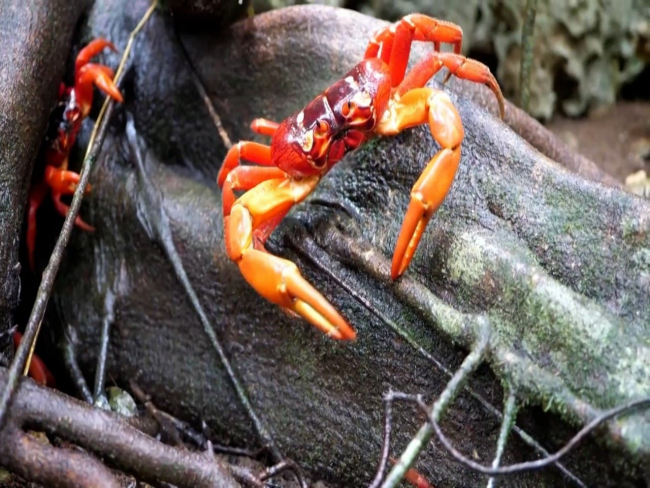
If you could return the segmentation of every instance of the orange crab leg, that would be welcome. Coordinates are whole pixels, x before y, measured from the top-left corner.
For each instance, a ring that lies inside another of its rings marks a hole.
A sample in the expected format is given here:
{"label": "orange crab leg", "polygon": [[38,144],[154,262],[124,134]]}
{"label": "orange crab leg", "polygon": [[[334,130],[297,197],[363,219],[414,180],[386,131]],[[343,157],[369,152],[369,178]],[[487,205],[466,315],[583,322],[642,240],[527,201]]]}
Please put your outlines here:
{"label": "orange crab leg", "polygon": [[273,136],[279,125],[278,123],[270,120],[261,118],[257,118],[252,122],[251,127],[252,130],[260,135]]}
{"label": "orange crab leg", "polygon": [[439,51],[441,43],[448,43],[454,45],[454,53],[458,54],[461,50],[463,33],[459,26],[450,22],[443,21],[421,14],[412,14],[404,17],[397,23],[382,29],[370,40],[365,55],[365,59],[378,56],[385,62],[389,63],[392,86],[395,87],[401,83],[405,74],[413,41],[420,41],[433,42],[435,51]]}
{"label": "orange crab leg", "polygon": [[30,267],[33,271],[35,268],[34,256],[37,234],[37,223],[36,219],[38,209],[48,194],[48,187],[41,181],[31,186],[29,194],[29,201],[27,221],[26,242]]}
{"label": "orange crab leg", "polygon": [[231,209],[236,199],[234,191],[242,190],[247,191],[268,180],[285,178],[287,173],[276,167],[238,166],[231,171],[226,178],[222,190],[223,212],[224,216],[230,215]]}
{"label": "orange crab leg", "polygon": [[[328,301],[310,284],[302,276],[297,266],[292,262],[270,254],[264,249],[264,241],[292,206],[306,198],[316,186],[320,178],[315,176],[296,180],[285,173],[283,177],[264,181],[235,201],[229,214],[224,217],[226,248],[229,258],[238,264],[241,273],[248,283],[263,297],[292,313],[299,315],[321,331],[336,339],[352,340],[357,336],[354,331]],[[263,178],[261,171],[254,177]]]}
{"label": "orange crab leg", "polygon": [[446,196],[453,183],[460,159],[460,147],[464,134],[460,116],[446,93],[428,88],[418,88],[408,92],[397,101],[393,101],[389,109],[378,125],[377,132],[383,135],[394,135],[407,128],[428,122],[432,135],[442,148],[430,161],[411,191],[411,200],[397,242],[393,258],[391,273],[392,279],[399,277],[407,268],[420,241],[427,224]]}
{"label": "orange crab leg", "polygon": [[273,166],[271,159],[271,150],[269,146],[249,141],[241,141],[230,148],[218,174],[217,181],[218,187],[223,187],[227,176],[233,169],[239,166],[241,160],[245,160],[251,162],[264,166]]}
{"label": "orange crab leg", "polygon": [[76,80],[75,89],[77,97],[78,103],[81,109],[81,116],[86,117],[90,112],[93,96],[93,84],[106,94],[114,99],[118,102],[123,102],[123,97],[112,79],[114,74],[111,69],[105,66],[96,64],[86,64],[79,70],[79,74]]}
{"label": "orange crab leg", "polygon": [[114,44],[103,38],[96,38],[87,44],[78,54],[75,61],[75,79],[78,78],[80,70],[84,65],[88,64],[93,57],[101,53],[106,47],[117,53],[117,50]]}
{"label": "orange crab leg", "polygon": [[401,96],[412,89],[422,87],[443,67],[449,68],[449,73],[461,78],[474,82],[485,84],[495,95],[498,102],[501,118],[504,119],[505,109],[505,102],[499,85],[487,66],[479,62],[454,53],[431,52],[415,65],[411,71],[405,76],[403,81],[397,88],[396,93]]}
{"label": "orange crab leg", "polygon": [[[75,172],[69,171],[51,166],[47,166],[45,172],[45,182],[52,190],[51,195],[55,208],[64,218],[69,210],[69,206],[63,203],[60,198],[64,195],[70,195],[74,193],[80,178],[79,174]],[[75,225],[86,231],[93,232],[96,228],[86,223],[78,216],[75,220]],[[91,184],[86,189],[86,193],[91,192]]]}

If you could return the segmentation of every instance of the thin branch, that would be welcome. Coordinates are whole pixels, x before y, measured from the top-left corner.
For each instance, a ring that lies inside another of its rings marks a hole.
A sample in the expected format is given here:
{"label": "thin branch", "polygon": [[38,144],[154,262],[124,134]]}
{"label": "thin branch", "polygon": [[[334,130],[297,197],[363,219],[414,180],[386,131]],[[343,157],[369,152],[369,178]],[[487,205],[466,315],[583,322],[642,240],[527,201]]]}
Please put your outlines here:
{"label": "thin branch", "polygon": [[384,399],[385,405],[384,439],[380,461],[380,463],[375,477],[369,488],[378,488],[383,480],[385,475],[390,452],[390,444],[392,425],[392,413],[393,391],[389,390]]}
{"label": "thin branch", "polygon": [[226,149],[230,149],[233,144],[227,132],[223,126],[221,119],[216,110],[202,82],[180,37],[178,33],[178,29],[174,28],[175,37],[178,45],[189,68],[190,76],[197,90],[207,109],[215,127]]}
{"label": "thin branch", "polygon": [[[490,330],[489,322],[485,320],[482,332],[472,350],[465,359],[434,404],[431,411],[427,411],[427,415],[437,421],[443,416],[449,405],[461,390],[467,380],[472,373],[483,361],[485,355],[489,348]],[[395,488],[404,477],[422,450],[428,443],[434,432],[433,428],[438,424],[425,423],[411,441],[387,477],[381,488]],[[404,394],[394,392],[393,397],[400,400]]]}
{"label": "thin branch", "polygon": [[530,99],[530,87],[533,59],[534,35],[534,28],[536,13],[536,8],[537,0],[527,0],[524,24],[522,31],[522,45],[521,64],[519,86],[519,106],[523,111],[528,112]]}
{"label": "thin branch", "polygon": [[[498,468],[500,464],[503,453],[512,427],[515,423],[518,409],[516,402],[516,395],[513,390],[509,390],[505,405],[504,414],[502,422],[495,455],[492,465],[493,468]],[[487,488],[494,488],[495,478],[491,477],[488,481]]]}
{"label": "thin branch", "polygon": [[163,249],[173,269],[176,276],[188,297],[212,346],[217,353],[242,406],[253,423],[258,435],[264,446],[271,454],[275,463],[281,462],[284,458],[270,431],[255,411],[244,387],[237,375],[223,346],[219,340],[210,321],[186,272],[182,260],[175,246],[168,217],[165,213],[161,195],[149,179],[139,142],[132,118],[127,113],[126,133],[132,152],[132,156],[138,169],[138,175],[143,193],[144,206],[147,222],[157,241]]}
{"label": "thin branch", "polygon": [[435,432],[438,439],[449,453],[460,463],[473,470],[486,475],[493,476],[509,475],[543,468],[555,463],[577,446],[586,436],[603,423],[615,417],[639,408],[650,408],[650,397],[635,400],[604,412],[586,425],[559,450],[555,453],[539,460],[514,464],[508,466],[496,468],[482,465],[466,457],[456,449],[443,433],[437,420],[430,412],[428,407],[419,395],[399,394],[394,398],[416,403],[426,414]]}
{"label": "thin branch", "polygon": [[76,349],[78,340],[77,335],[77,330],[69,324],[64,325],[64,331],[61,339],[60,346],[62,353],[64,363],[76,387],[81,398],[89,404],[93,404],[93,396],[83,375],[77,359]]}
{"label": "thin branch", "polygon": [[105,405],[107,402],[104,392],[105,387],[106,367],[110,337],[110,328],[114,321],[114,312],[115,296],[109,288],[105,293],[104,300],[104,308],[101,332],[100,335],[100,348],[96,363],[95,374],[95,380],[93,396],[93,403],[96,405]]}
{"label": "thin branch", "polygon": [[[81,205],[93,167],[99,156],[107,131],[114,106],[113,98],[107,97],[103,105],[92,133],[81,172],[79,181],[61,231],[47,266],[43,273],[42,278],[32,311],[24,332],[22,340],[16,351],[15,357],[10,366],[8,380],[0,398],[0,429],[4,424],[4,420],[14,392],[18,383],[21,371],[26,372],[29,368],[29,360],[32,356],[36,341],[58,270],[66,247],[70,239],[75,220],[80,210]],[[114,79],[117,86],[120,84],[125,64],[130,52],[134,38],[153,12],[158,0],[154,0],[130,37]]]}
{"label": "thin branch", "polygon": [[301,488],[309,488],[303,475],[301,468],[293,461],[286,459],[278,463],[265,469],[264,473],[259,477],[259,481],[262,482],[266,481],[285,472],[292,471],[298,479],[299,484]]}

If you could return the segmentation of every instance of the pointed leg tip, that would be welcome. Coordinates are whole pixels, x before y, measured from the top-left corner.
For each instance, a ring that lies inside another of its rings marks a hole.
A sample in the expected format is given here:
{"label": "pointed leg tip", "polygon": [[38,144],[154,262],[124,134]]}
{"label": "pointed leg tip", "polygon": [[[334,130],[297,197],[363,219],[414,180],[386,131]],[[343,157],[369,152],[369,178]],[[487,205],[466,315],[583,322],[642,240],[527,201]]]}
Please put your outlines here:
{"label": "pointed leg tip", "polygon": [[408,263],[404,264],[404,257],[400,255],[394,255],[391,270],[391,280],[394,281],[398,279],[403,273],[408,264]]}
{"label": "pointed leg tip", "polygon": [[356,330],[352,329],[346,322],[345,327],[339,327],[336,331],[338,336],[336,337],[332,336],[336,339],[351,342],[356,341],[357,333],[356,335]]}

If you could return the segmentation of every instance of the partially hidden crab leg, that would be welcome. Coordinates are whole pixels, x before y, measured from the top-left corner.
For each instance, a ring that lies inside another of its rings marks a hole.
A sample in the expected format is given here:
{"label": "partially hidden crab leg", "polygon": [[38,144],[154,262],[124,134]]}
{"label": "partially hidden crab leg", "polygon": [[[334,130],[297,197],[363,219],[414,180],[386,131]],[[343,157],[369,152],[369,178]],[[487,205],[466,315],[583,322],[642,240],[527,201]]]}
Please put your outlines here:
{"label": "partially hidden crab leg", "polygon": [[412,41],[427,41],[433,43],[435,51],[440,51],[440,43],[448,43],[454,45],[454,53],[459,54],[461,50],[463,33],[459,25],[426,16],[422,14],[412,14],[406,16],[396,23],[379,30],[369,42],[364,59],[379,57],[390,66],[390,73],[393,88],[400,84],[405,74],[411,50]]}
{"label": "partially hidden crab leg", "polygon": [[[244,278],[261,296],[290,312],[299,315],[321,331],[335,339],[354,340],[356,333],[328,301],[308,282],[303,278],[297,266],[291,261],[277,257],[267,252],[264,246],[266,240],[292,206],[306,198],[316,186],[320,178],[316,176],[296,180],[276,167],[237,166],[228,171],[223,181],[224,221],[226,251],[230,259],[237,263]],[[243,148],[254,148],[258,155],[263,154],[259,147],[243,144],[241,149],[230,149],[241,153]],[[234,194],[238,190],[249,190],[233,203]]]}
{"label": "partially hidden crab leg", "polygon": [[273,136],[279,125],[278,123],[270,120],[261,118],[257,118],[252,122],[251,127],[252,130],[260,135]]}
{"label": "partially hidden crab leg", "polygon": [[432,158],[412,189],[410,203],[398,239],[392,260],[391,277],[396,280],[407,268],[419,243],[427,224],[444,199],[453,183],[460,159],[460,147],[464,134],[460,117],[447,94],[441,91],[429,88],[417,88],[406,93],[397,101],[393,101],[390,108],[379,123],[377,133],[384,135],[394,135],[407,128],[428,122],[432,136],[441,146],[440,151]]}

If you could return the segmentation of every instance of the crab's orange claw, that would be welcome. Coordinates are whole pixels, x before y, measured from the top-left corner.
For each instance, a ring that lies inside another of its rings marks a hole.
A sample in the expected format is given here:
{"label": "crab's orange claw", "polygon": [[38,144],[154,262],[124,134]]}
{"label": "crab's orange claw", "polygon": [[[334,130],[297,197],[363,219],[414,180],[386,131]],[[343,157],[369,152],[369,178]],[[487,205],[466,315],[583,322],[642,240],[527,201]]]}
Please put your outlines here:
{"label": "crab's orange claw", "polygon": [[99,89],[116,101],[121,103],[124,101],[121,93],[113,81],[113,77],[114,75],[112,70],[104,65],[86,65],[87,72],[92,73],[88,76],[92,77],[95,84]]}
{"label": "crab's orange claw", "polygon": [[352,340],[356,339],[356,333],[345,320],[323,296],[304,279],[296,265],[292,262],[267,253],[263,250],[249,249],[243,255],[239,263],[239,267],[244,277],[261,296],[274,303],[302,317],[314,326],[332,338],[342,340]]}
{"label": "crab's orange claw", "polygon": [[92,41],[81,50],[78,55],[75,62],[75,73],[77,77],[81,68],[89,63],[90,59],[97,55],[106,48],[108,48],[114,52],[118,52],[113,43],[103,38],[97,38]]}
{"label": "crab's orange claw", "polygon": [[118,102],[123,102],[122,94],[112,80],[113,73],[111,69],[105,66],[96,64],[86,64],[80,68],[75,87],[78,103],[81,109],[82,118],[85,118],[89,114],[93,98],[93,84],[97,86],[99,89]]}
{"label": "crab's orange claw", "polygon": [[[72,171],[60,169],[53,166],[47,166],[45,172],[45,181],[52,190],[54,192],[65,195],[70,195],[74,193],[80,179],[80,175],[77,173]],[[86,188],[86,193],[90,193],[90,185]]]}
{"label": "crab's orange claw", "polygon": [[[242,276],[263,298],[304,319],[332,338],[342,340],[354,340],[357,334],[327,300],[310,284],[303,278],[298,268],[293,262],[268,253],[264,247],[264,242],[293,205],[304,200],[318,183],[319,177],[293,179],[278,168],[243,167],[235,166],[226,179],[223,191],[249,190],[233,203],[228,199],[224,201],[224,225],[226,249],[229,258],[237,263]],[[238,145],[230,150],[239,152]],[[239,143],[243,148],[248,143]]]}

